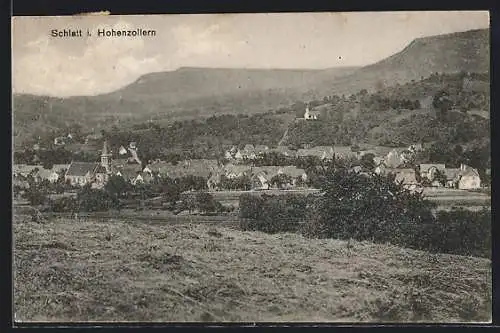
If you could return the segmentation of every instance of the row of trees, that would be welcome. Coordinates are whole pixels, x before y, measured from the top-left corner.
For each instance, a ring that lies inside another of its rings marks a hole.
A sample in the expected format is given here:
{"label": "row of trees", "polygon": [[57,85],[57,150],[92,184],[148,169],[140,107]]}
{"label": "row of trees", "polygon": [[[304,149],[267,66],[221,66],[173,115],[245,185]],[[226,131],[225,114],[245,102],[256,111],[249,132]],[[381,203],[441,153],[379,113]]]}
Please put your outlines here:
{"label": "row of trees", "polygon": [[31,149],[27,149],[20,151],[15,151],[13,155],[14,163],[19,164],[40,165],[46,169],[51,169],[54,164],[68,164],[73,160],[85,162],[96,162],[99,158],[99,152],[78,151],[74,152],[63,148],[57,148],[55,149],[47,149],[38,151]]}
{"label": "row of trees", "polygon": [[[98,189],[92,188],[90,184],[77,189],[77,199],[65,197],[61,199],[51,200],[49,198],[50,194],[59,193],[69,190],[76,190],[64,182],[52,183],[45,181],[37,183],[31,182],[29,188],[23,190],[23,198],[27,199],[31,205],[55,205],[56,209],[62,209],[67,206],[66,210],[80,209],[85,211],[89,209],[99,210],[106,210],[112,208],[120,208],[119,204],[129,200],[146,200],[158,196],[162,196],[166,202],[174,202],[178,201],[181,193],[187,191],[203,191],[207,189],[206,179],[202,177],[192,176],[191,175],[179,178],[173,179],[165,177],[158,178],[153,182],[133,185],[122,177],[113,175],[109,179],[103,189]],[[66,206],[71,203],[75,205]]]}

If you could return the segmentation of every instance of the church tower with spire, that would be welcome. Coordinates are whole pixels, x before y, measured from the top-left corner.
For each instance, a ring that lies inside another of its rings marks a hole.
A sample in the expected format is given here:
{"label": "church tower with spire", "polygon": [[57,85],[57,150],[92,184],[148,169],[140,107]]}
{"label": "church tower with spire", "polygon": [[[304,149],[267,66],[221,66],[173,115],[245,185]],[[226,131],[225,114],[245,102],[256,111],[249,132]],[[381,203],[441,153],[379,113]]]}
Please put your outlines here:
{"label": "church tower with spire", "polygon": [[107,140],[105,140],[103,145],[103,149],[100,157],[101,159],[101,166],[105,168],[105,169],[108,174],[111,173],[111,164],[110,166],[111,160],[111,156],[112,156],[108,151],[108,149]]}

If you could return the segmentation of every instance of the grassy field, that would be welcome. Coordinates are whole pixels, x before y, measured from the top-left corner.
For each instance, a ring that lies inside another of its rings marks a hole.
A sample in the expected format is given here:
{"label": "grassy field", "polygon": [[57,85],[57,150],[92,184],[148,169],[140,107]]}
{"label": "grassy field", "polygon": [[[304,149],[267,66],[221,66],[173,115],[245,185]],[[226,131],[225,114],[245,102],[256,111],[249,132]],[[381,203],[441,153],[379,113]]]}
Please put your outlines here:
{"label": "grassy field", "polygon": [[[442,207],[447,210],[454,206],[459,206],[465,208],[469,208],[473,210],[479,207],[491,205],[491,198],[488,194],[463,190],[444,188],[424,188],[424,195],[429,200],[437,203],[439,207]],[[253,191],[216,191],[210,192],[216,200],[227,206],[239,207],[239,196],[244,193],[255,193],[271,195],[276,195],[289,193],[312,194],[319,192],[317,189],[300,189],[296,190],[291,190],[287,191],[279,190]]]}
{"label": "grassy field", "polygon": [[465,208],[472,210],[477,210],[478,207],[487,206],[491,206],[491,196],[485,193],[454,189],[444,188],[424,188],[424,196],[430,201],[437,203],[438,207],[442,207],[444,210],[448,210],[454,206]]}
{"label": "grassy field", "polygon": [[60,219],[49,220],[39,224],[33,223],[27,215],[16,215],[14,219],[14,307],[17,321],[233,321],[331,321],[344,322],[397,321],[456,322],[489,321],[491,309],[491,262],[486,259],[448,255],[437,255],[385,245],[376,245],[366,242],[350,242],[335,240],[311,240],[295,234],[270,235],[257,232],[244,232],[226,227],[217,227],[201,224],[157,224],[125,222],[111,219],[104,222],[89,220],[79,222]]}

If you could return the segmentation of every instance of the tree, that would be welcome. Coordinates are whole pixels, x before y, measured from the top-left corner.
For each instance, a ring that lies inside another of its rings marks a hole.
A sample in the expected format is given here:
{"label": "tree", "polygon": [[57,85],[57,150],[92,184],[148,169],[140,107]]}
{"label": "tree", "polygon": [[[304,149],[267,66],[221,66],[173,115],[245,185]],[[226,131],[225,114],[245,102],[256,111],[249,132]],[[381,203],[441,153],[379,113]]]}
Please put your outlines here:
{"label": "tree", "polygon": [[441,90],[434,95],[432,104],[434,108],[438,111],[438,116],[440,120],[445,120],[448,112],[451,108],[453,105],[453,103],[448,92],[445,90]]}
{"label": "tree", "polygon": [[306,182],[302,176],[297,176],[295,179],[295,186],[299,187],[303,187],[307,185],[307,180]]}
{"label": "tree", "polygon": [[360,240],[372,240],[376,242],[391,242],[398,245],[414,244],[418,242],[418,234],[415,230],[425,223],[429,223],[433,221],[432,209],[434,205],[423,198],[422,194],[405,189],[402,184],[396,183],[394,175],[383,176],[375,175],[368,176],[352,172],[342,167],[337,167],[328,170],[325,175],[325,179],[321,187],[323,194],[317,202],[317,206],[310,210],[312,215],[308,220],[316,226],[312,230],[316,232],[315,236],[324,236],[344,239],[349,238]]}
{"label": "tree", "polygon": [[196,203],[197,207],[200,211],[207,212],[211,212],[220,211],[222,208],[221,204],[215,200],[213,196],[209,193],[205,192],[198,192],[196,195]]}
{"label": "tree", "polygon": [[180,187],[178,183],[171,178],[164,176],[163,176],[159,178],[158,191],[159,189],[159,191],[167,202],[172,202],[174,203],[179,200],[181,192],[182,192]]}
{"label": "tree", "polygon": [[250,190],[251,186],[251,179],[248,175],[243,175],[239,177],[233,178],[229,178],[222,174],[220,184],[221,188],[231,190]]}
{"label": "tree", "polygon": [[85,185],[77,194],[77,199],[79,210],[92,212],[93,211],[105,211],[118,206],[117,200],[109,195],[106,191],[97,189],[92,189],[90,185]]}
{"label": "tree", "polygon": [[442,186],[446,186],[447,180],[447,178],[445,174],[440,170],[436,170],[435,176],[434,180],[439,182]]}
{"label": "tree", "polygon": [[186,191],[191,190],[197,191],[206,190],[208,186],[207,187],[207,182],[206,178],[199,176],[189,175],[181,177],[175,180],[180,187],[182,191]]}
{"label": "tree", "polygon": [[112,175],[108,180],[106,184],[105,185],[104,189],[109,195],[118,199],[126,196],[128,190],[131,188],[130,183],[126,182],[124,178],[120,176],[114,175]]}
{"label": "tree", "polygon": [[78,210],[78,203],[76,199],[72,197],[62,197],[51,202],[51,211],[56,212],[74,212]]}
{"label": "tree", "polygon": [[31,184],[29,188],[25,190],[24,195],[24,196],[32,206],[40,205],[44,204],[47,200],[48,198],[46,190],[43,189],[38,186],[35,186],[35,184]]}
{"label": "tree", "polygon": [[290,176],[286,174],[280,174],[273,176],[270,181],[270,184],[277,187],[281,189],[287,186],[288,185],[293,183],[293,178]]}
{"label": "tree", "polygon": [[360,162],[362,167],[369,170],[374,170],[375,168],[375,164],[374,159],[375,155],[371,153],[367,153],[362,156]]}

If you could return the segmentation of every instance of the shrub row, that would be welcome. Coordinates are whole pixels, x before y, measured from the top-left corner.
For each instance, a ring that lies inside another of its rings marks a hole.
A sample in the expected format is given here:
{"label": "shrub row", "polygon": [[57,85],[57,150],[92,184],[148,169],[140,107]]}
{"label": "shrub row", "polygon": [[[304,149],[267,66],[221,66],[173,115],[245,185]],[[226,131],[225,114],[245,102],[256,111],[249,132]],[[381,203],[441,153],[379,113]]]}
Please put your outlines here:
{"label": "shrub row", "polygon": [[401,184],[395,183],[393,177],[374,176],[369,177],[342,170],[326,174],[322,195],[282,195],[274,196],[245,194],[240,197],[240,221],[243,230],[257,230],[271,233],[295,231],[300,222],[300,233],[308,237],[367,240],[377,243],[391,243],[395,245],[434,252],[489,257],[491,242],[491,213],[488,209],[478,212],[463,210],[443,211],[433,215],[434,204],[424,199],[421,194],[408,191]]}

